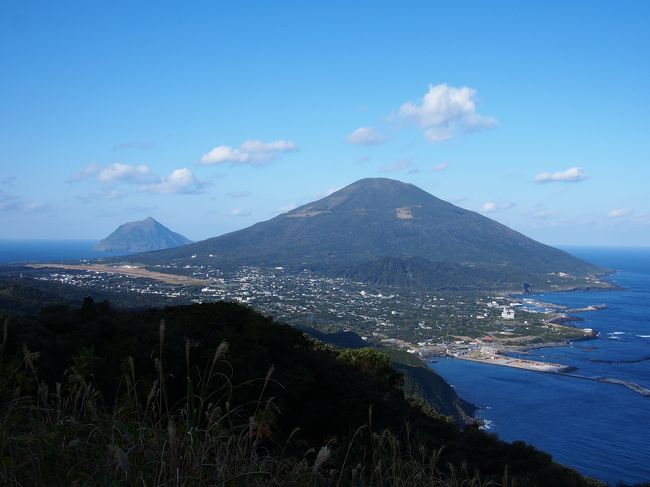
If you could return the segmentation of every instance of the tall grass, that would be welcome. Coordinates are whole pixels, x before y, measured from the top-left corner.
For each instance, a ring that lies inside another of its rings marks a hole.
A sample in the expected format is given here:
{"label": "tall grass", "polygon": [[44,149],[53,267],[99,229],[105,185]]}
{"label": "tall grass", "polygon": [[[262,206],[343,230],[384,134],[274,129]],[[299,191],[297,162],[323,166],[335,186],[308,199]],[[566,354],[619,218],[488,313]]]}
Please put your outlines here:
{"label": "tall grass", "polygon": [[[8,360],[4,353],[8,328],[5,321],[0,362],[0,484],[11,486],[49,485],[226,486],[450,486],[478,487],[511,485],[505,473],[502,482],[486,482],[462,465],[456,467],[439,464],[440,451],[429,451],[409,440],[401,441],[389,431],[373,431],[371,409],[366,424],[361,425],[348,440],[340,443],[332,439],[321,445],[306,446],[293,440],[297,430],[283,436],[275,430],[276,418],[282,413],[267,393],[274,371],[272,366],[264,378],[254,378],[243,384],[233,384],[227,357],[229,344],[222,342],[202,367],[192,366],[192,342],[185,342],[185,377],[172,377],[165,372],[165,322],[160,321],[159,346],[153,360],[158,375],[154,380],[146,380],[140,376],[131,357],[127,357],[115,399],[107,400],[97,391],[90,370],[94,358],[92,349],[80,349],[71,360],[72,365],[52,388],[38,377],[38,354],[23,347],[22,356]],[[171,405],[166,390],[168,381],[184,381],[185,397]],[[255,401],[233,403],[238,387],[260,387]]]}

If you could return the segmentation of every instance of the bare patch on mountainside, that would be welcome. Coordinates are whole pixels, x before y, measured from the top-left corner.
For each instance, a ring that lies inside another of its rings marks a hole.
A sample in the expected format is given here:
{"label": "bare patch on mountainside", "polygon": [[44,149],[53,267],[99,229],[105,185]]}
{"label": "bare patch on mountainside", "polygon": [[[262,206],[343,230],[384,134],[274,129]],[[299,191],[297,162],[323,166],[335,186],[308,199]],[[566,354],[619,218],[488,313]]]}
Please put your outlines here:
{"label": "bare patch on mountainside", "polygon": [[318,211],[309,209],[305,209],[298,212],[294,213],[287,214],[288,217],[299,218],[312,217],[326,212],[322,211]]}
{"label": "bare patch on mountainside", "polygon": [[412,219],[413,217],[411,210],[409,207],[400,207],[402,208],[397,208],[395,209],[397,218],[402,219]]}

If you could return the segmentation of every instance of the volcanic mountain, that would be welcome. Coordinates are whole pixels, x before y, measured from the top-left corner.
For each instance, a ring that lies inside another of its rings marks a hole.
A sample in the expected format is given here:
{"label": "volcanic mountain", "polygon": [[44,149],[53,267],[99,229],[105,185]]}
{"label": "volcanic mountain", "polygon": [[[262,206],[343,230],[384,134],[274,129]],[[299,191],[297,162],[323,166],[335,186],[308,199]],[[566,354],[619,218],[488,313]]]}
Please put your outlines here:
{"label": "volcanic mountain", "polygon": [[123,224],[107,237],[99,242],[95,247],[96,251],[117,252],[143,252],[173,248],[191,243],[191,241],[183,236],[172,231],[152,218],[149,217],[141,221],[131,222]]}
{"label": "volcanic mountain", "polygon": [[587,283],[587,279],[604,271],[562,251],[537,242],[503,225],[474,212],[463,209],[437,198],[414,185],[383,178],[360,180],[324,198],[244,229],[179,248],[133,256],[132,260],[144,263],[206,264],[225,269],[243,265],[258,266],[281,266],[289,270],[307,270],[333,277],[346,277],[359,281],[391,285],[421,285],[430,288],[478,289],[520,289],[524,282],[539,289],[552,287],[555,282],[567,284],[560,279]]}

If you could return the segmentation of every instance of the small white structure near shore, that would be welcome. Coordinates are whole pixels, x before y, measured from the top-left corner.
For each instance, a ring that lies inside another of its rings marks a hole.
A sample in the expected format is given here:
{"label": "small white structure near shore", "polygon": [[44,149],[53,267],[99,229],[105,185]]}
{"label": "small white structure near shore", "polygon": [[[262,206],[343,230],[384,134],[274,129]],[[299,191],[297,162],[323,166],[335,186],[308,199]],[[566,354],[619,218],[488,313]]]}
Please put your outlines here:
{"label": "small white structure near shore", "polygon": [[505,306],[504,305],[503,310],[501,316],[502,318],[507,319],[514,319],[515,317],[515,311],[512,309]]}

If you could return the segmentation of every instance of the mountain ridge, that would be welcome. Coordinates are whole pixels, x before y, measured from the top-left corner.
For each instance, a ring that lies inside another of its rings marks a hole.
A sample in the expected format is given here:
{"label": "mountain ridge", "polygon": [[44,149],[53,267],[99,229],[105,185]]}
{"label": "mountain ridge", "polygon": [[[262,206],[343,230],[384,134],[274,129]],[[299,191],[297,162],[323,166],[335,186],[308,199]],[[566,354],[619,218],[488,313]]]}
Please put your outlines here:
{"label": "mountain ridge", "polygon": [[367,178],[355,182],[330,195],[244,229],[195,243],[183,248],[138,255],[130,258],[147,265],[170,261],[180,264],[193,255],[192,262],[198,265],[213,265],[225,268],[247,265],[260,266],[281,266],[295,270],[307,269],[332,277],[348,277],[361,281],[387,285],[396,280],[403,284],[463,289],[475,288],[506,289],[520,289],[523,282],[530,283],[536,288],[542,288],[552,275],[566,274],[583,279],[605,272],[601,268],[583,261],[565,252],[535,241],[491,219],[441,200],[412,184],[385,178]]}

